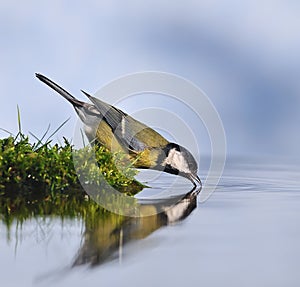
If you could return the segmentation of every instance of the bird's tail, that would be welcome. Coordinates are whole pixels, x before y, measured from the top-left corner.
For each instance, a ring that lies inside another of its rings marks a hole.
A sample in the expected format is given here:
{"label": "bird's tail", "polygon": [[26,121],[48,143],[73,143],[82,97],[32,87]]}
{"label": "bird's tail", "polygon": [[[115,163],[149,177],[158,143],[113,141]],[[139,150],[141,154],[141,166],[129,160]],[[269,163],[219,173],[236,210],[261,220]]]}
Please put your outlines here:
{"label": "bird's tail", "polygon": [[83,102],[78,100],[74,97],[72,95],[57,84],[45,76],[38,73],[36,73],[36,77],[44,83],[53,89],[57,92],[67,100],[75,107],[83,106],[84,103]]}

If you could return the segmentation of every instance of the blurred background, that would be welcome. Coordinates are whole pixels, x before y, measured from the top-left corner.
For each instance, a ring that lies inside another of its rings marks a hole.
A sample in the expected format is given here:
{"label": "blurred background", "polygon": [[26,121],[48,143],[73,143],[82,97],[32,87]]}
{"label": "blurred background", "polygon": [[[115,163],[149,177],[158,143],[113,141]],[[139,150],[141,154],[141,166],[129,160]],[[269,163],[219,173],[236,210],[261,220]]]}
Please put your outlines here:
{"label": "blurred background", "polygon": [[[59,140],[62,136],[72,138],[77,117],[71,106],[35,78],[34,72],[44,73],[81,99],[80,88],[93,93],[110,81],[129,73],[152,70],[173,73],[188,79],[201,88],[214,104],[222,119],[226,135],[228,155],[233,155],[299,157],[300,135],[299,131],[300,115],[300,1],[257,0],[245,1],[216,1],[212,0],[175,2],[167,1],[88,1],[82,2],[50,1],[0,1],[0,31],[1,35],[0,56],[0,82],[1,90],[0,127],[17,134],[17,104],[21,109],[22,128],[25,133],[32,132],[38,136],[42,135],[50,123],[52,131],[70,116],[72,118],[55,137]],[[210,150],[209,141],[204,141],[203,150]],[[131,101],[130,105],[136,105],[133,110],[138,110],[139,101]],[[0,136],[5,137],[6,133],[1,131]]]}

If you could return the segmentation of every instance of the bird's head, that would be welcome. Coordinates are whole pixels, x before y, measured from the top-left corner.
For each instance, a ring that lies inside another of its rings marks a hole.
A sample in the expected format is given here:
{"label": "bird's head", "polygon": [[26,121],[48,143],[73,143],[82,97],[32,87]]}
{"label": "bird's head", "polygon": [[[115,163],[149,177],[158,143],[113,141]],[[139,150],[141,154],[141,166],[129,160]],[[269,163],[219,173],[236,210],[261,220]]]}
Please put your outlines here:
{"label": "bird's head", "polygon": [[161,160],[161,166],[165,172],[182,176],[188,179],[196,186],[197,182],[201,187],[202,185],[201,181],[197,174],[198,168],[197,163],[195,159],[191,153],[185,148],[177,144],[173,143],[169,143],[163,150],[164,152],[164,156]]}

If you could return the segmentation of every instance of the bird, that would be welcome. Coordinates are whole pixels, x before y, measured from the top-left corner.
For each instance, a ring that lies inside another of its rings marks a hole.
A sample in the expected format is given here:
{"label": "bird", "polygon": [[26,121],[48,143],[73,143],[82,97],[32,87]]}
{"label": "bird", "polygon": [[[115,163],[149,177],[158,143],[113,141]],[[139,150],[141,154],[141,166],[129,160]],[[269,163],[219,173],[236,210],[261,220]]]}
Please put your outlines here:
{"label": "bird", "polygon": [[198,165],[193,155],[184,147],[176,143],[170,142],[153,129],[141,122],[135,119],[121,110],[90,95],[86,92],[81,90],[84,95],[89,99],[91,103],[84,102],[77,99],[59,85],[42,74],[36,73],[36,77],[45,84],[54,90],[71,103],[82,122],[84,131],[89,141],[98,143],[111,151],[121,151],[128,155],[133,167],[140,169],[152,169],[183,177],[191,181],[194,186],[200,185],[202,187],[201,181],[198,175]]}

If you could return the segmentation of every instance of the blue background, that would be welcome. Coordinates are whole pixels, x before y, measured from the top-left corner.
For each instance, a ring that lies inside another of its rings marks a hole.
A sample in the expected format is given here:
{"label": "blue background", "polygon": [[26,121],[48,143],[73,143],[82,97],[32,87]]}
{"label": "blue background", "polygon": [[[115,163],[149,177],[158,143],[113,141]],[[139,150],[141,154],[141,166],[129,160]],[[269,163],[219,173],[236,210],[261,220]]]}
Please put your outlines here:
{"label": "blue background", "polygon": [[[14,133],[17,132],[16,106],[21,107],[22,129],[27,134],[29,130],[40,137],[50,122],[52,131],[71,115],[71,119],[55,138],[59,140],[63,135],[72,138],[77,117],[70,105],[39,82],[34,76],[35,72],[43,73],[61,84],[75,95],[83,98],[80,94],[80,88],[93,93],[106,83],[125,74],[148,70],[154,70],[174,73],[192,81],[206,93],[214,104],[222,119],[226,131],[228,155],[259,155],[299,157],[300,135],[299,131],[300,111],[300,1],[207,1],[185,1],[181,3],[174,3],[170,1],[109,1],[0,1],[0,32],[1,36],[0,55],[0,81],[1,91],[0,126]],[[209,143],[205,143],[204,150],[209,149]],[[1,137],[7,136],[4,132],[0,132]]]}

